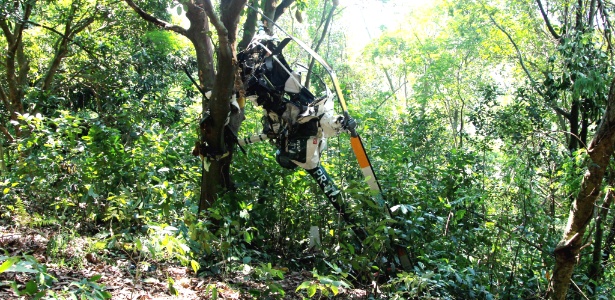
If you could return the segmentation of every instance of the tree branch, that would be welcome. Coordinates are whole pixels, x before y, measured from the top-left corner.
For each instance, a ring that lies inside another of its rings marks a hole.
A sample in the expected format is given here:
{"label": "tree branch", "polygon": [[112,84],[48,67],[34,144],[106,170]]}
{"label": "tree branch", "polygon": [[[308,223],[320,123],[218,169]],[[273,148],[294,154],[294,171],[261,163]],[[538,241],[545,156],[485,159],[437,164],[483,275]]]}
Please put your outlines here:
{"label": "tree branch", "polygon": [[14,142],[14,138],[7,129],[6,127],[0,124],[0,132],[2,132],[9,142],[9,143],[13,143]]}
{"label": "tree branch", "polygon": [[387,96],[380,104],[375,107],[375,111],[377,111],[382,105],[396,94],[401,88],[406,86],[408,83],[408,81],[406,81],[400,85],[396,89],[392,91],[392,93]]}
{"label": "tree branch", "polygon": [[[241,51],[245,49],[251,41],[255,34],[255,30],[257,22],[258,17],[256,9],[249,9],[247,13],[246,21],[244,22],[243,29],[243,34],[241,40],[238,45],[238,50]],[[249,6],[255,7],[254,2],[256,1],[251,1]]]}
{"label": "tree branch", "polygon": [[516,236],[523,242],[541,252],[545,251],[543,248],[541,244],[537,244],[531,241],[522,235],[519,234],[514,232],[516,230],[510,230],[499,224],[497,221],[488,219],[487,216],[481,213],[476,212],[472,211],[468,211],[472,214],[481,218],[485,221],[490,222],[494,224],[494,226],[507,233],[510,237]]}
{"label": "tree branch", "polygon": [[[319,40],[313,48],[315,52],[319,52],[318,51],[328,32],[330,24],[333,18],[333,14],[336,8],[337,8],[337,3],[339,2],[334,1],[332,6],[324,22],[323,30],[321,36]],[[308,69],[305,83],[305,87],[309,89],[310,83],[310,76],[312,72],[314,64],[315,64],[315,59],[313,56],[310,60],[310,63]]]}
{"label": "tree branch", "polygon": [[227,14],[231,16],[234,16],[239,17],[246,6],[247,0],[231,0],[231,1],[228,6],[228,9]]}
{"label": "tree branch", "polygon": [[597,6],[596,0],[591,0],[589,9],[588,18],[589,27],[593,27],[594,23],[594,19],[596,15],[596,4]]}
{"label": "tree branch", "polygon": [[594,215],[594,208],[597,196],[599,196],[605,173],[613,155],[615,143],[615,101],[615,77],[611,83],[606,109],[594,136],[587,149],[590,160],[577,195],[572,203],[567,224],[564,230],[563,238],[558,244],[554,251],[556,261],[553,273],[553,299],[565,299],[570,283],[571,278],[581,250],[584,235],[588,224]]}
{"label": "tree branch", "polygon": [[2,102],[6,107],[9,112],[12,113],[12,111],[11,106],[5,91],[4,90],[0,85],[0,99]]}
{"label": "tree branch", "polygon": [[[276,8],[277,0],[263,0],[263,4],[262,9],[265,16],[273,20],[275,13]],[[266,26],[265,26],[269,32],[273,32],[274,27],[273,24],[269,24],[269,22],[265,22]]]}
{"label": "tree branch", "polygon": [[[70,37],[62,33],[51,27],[31,21],[28,21],[28,25],[29,24],[43,28],[48,30],[54,33],[59,35],[64,38],[68,40],[72,43],[76,45],[92,57],[95,59],[96,55],[79,43],[75,41]],[[84,29],[78,30],[81,31],[86,28],[82,28]],[[93,19],[92,22],[94,21]]]}
{"label": "tree branch", "polygon": [[489,13],[488,16],[492,22],[499,30],[505,34],[515,49],[522,68],[526,74],[532,85],[532,88],[542,97],[546,100],[548,105],[557,113],[567,118],[570,118],[570,114],[558,107],[550,101],[543,92],[538,89],[538,85],[531,75],[525,64],[522,54],[519,49],[516,43],[504,28],[500,26]]}
{"label": "tree branch", "polygon": [[561,115],[567,119],[570,120],[571,116],[571,114],[558,107],[554,106],[551,107],[553,108],[556,113]]}
{"label": "tree branch", "polygon": [[[235,44],[237,37],[237,32],[240,14],[244,10],[247,0],[230,0],[224,7],[221,14],[222,20],[224,25],[227,30],[228,37],[231,44]],[[225,3],[225,1],[221,2]]]}
{"label": "tree branch", "polygon": [[6,19],[0,19],[0,29],[2,29],[4,35],[6,40],[7,40],[7,44],[12,44],[13,38],[13,34],[12,34],[7,22]]}
{"label": "tree branch", "polygon": [[283,0],[276,8],[274,15],[274,19],[273,17],[274,22],[282,15],[283,15],[290,5],[296,1],[294,0]]}
{"label": "tree branch", "polygon": [[32,5],[26,4],[24,10],[24,14],[23,18],[20,23],[16,23],[19,24],[15,26],[15,32],[13,32],[13,43],[11,46],[9,43],[9,53],[15,53],[21,42],[23,34],[23,30],[25,29],[25,23],[28,21],[32,11],[33,7]]}
{"label": "tree branch", "polygon": [[[6,23],[2,22],[3,31],[4,31],[7,38],[7,46],[8,50],[6,54],[6,80],[8,85],[9,101],[15,105],[14,108],[20,111],[22,106],[21,101],[21,96],[22,90],[20,87],[19,81],[25,81],[26,78],[21,76],[28,68],[20,68],[18,76],[17,71],[16,60],[21,62],[23,59],[23,42],[22,44],[23,31],[32,11],[32,5],[28,4],[25,4],[22,21],[16,24],[15,29],[13,33],[10,32],[10,29]],[[24,66],[23,63],[20,67]]]}
{"label": "tree branch", "polygon": [[149,22],[154,24],[159,27],[163,29],[173,31],[182,35],[187,36],[187,32],[186,29],[180,26],[169,23],[163,20],[159,19],[144,11],[131,0],[124,0],[140,17]]}
{"label": "tree branch", "polygon": [[[40,90],[46,91],[50,89],[53,79],[59,68],[62,61],[68,53],[69,49],[68,45],[72,38],[82,31],[94,22],[95,18],[92,16],[83,19],[77,22],[73,28],[71,28],[74,18],[76,9],[71,9],[70,16],[66,21],[64,34],[60,34],[61,38],[58,40],[54,57],[50,62],[46,74],[44,75],[43,84]],[[72,7],[75,8],[74,4]]]}
{"label": "tree branch", "polygon": [[556,40],[560,40],[561,36],[556,32],[551,24],[549,19],[545,11],[541,2],[541,0],[536,0],[536,1],[538,5],[542,16],[548,29],[551,34]]}
{"label": "tree branch", "polygon": [[529,80],[530,80],[535,91],[544,97],[544,95],[541,91],[536,88],[537,84],[536,82],[531,75],[525,64],[522,54],[519,49],[519,48],[508,32],[496,22],[492,16],[488,12],[488,17],[497,28],[506,35],[509,40],[515,49],[522,68],[526,74]]}
{"label": "tree branch", "polygon": [[[207,16],[212,24],[216,29],[216,32],[217,30],[219,36],[222,35],[226,37],[228,36],[228,31],[224,24],[218,17],[215,13],[214,10],[213,6],[210,0],[203,0],[204,7],[203,8],[206,13]],[[125,0],[128,1],[130,0]]]}
{"label": "tree branch", "polygon": [[611,38],[611,34],[610,34],[613,27],[611,24],[609,17],[608,19],[608,15],[605,11],[605,9],[604,4],[602,0],[598,0],[598,9],[603,19],[605,30],[603,30],[603,34],[605,39],[606,40],[608,45],[607,49],[611,54],[612,57],[613,53],[613,46]]}

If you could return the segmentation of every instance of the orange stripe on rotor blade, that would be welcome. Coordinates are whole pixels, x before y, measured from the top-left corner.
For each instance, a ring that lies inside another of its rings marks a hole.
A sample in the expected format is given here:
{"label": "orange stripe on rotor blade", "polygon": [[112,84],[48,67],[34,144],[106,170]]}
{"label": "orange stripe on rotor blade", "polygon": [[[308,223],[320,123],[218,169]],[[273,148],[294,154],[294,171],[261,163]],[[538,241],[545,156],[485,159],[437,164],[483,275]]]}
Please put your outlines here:
{"label": "orange stripe on rotor blade", "polygon": [[363,168],[371,166],[370,165],[364,148],[359,137],[358,136],[356,137],[351,137],[351,145],[352,147],[359,164],[360,168]]}

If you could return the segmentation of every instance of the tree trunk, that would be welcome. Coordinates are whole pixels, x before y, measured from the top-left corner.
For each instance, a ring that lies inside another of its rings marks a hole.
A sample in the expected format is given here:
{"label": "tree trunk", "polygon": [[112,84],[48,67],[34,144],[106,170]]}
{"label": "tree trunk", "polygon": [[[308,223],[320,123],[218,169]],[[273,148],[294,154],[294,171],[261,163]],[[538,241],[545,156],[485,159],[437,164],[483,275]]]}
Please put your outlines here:
{"label": "tree trunk", "polygon": [[579,115],[580,105],[579,100],[574,100],[571,106],[570,113],[568,119],[570,126],[570,133],[571,137],[569,141],[568,148],[570,153],[574,153],[579,147]]}
{"label": "tree trunk", "polygon": [[[231,99],[241,84],[236,82],[236,38],[239,18],[248,0],[220,0],[220,14],[215,13],[211,0],[200,0],[182,1],[187,7],[186,15],[192,25],[187,29],[166,22],[144,12],[131,0],[124,1],[144,19],[164,29],[176,32],[189,38],[195,48],[196,54],[200,89],[206,91],[212,91],[208,99],[203,95],[203,117],[199,124],[201,136],[199,144],[193,153],[203,155],[203,168],[201,180],[201,193],[199,201],[199,211],[205,210],[213,205],[220,193],[233,188],[230,173],[230,164],[232,160],[233,148],[233,138],[226,135],[236,134],[243,119],[242,104],[238,110],[231,110]],[[209,26],[210,22],[215,28],[218,37],[217,62],[214,70],[214,49],[209,35],[210,31]],[[251,13],[248,24],[244,27],[244,39],[252,38],[254,30],[256,15]],[[271,14],[275,12],[277,1],[273,0],[262,0],[266,2],[265,10]],[[281,12],[294,1],[284,0]],[[238,99],[238,103],[242,103],[242,99]]]}
{"label": "tree trunk", "polygon": [[602,264],[605,265],[607,264],[612,254],[613,247],[615,244],[615,218],[613,218],[613,222],[610,226],[609,234],[604,242],[604,253],[602,259],[603,259]]}
{"label": "tree trunk", "polygon": [[[29,112],[28,108],[24,106],[24,100],[28,86],[33,82],[42,92],[50,91],[55,77],[70,49],[70,43],[74,37],[92,24],[97,16],[99,7],[95,7],[89,17],[84,17],[76,21],[76,16],[83,7],[74,1],[66,15],[62,17],[64,29],[62,33],[49,26],[41,25],[31,21],[31,16],[38,1],[24,1],[19,5],[19,1],[15,1],[16,7],[19,11],[15,13],[19,16],[19,21],[9,22],[7,18],[0,19],[0,25],[7,47],[6,55],[2,56],[5,69],[6,91],[0,87],[0,101],[7,113],[9,120],[13,121],[13,134],[5,124],[0,124],[0,131],[11,144],[17,138],[27,135],[29,131],[21,132],[22,125],[18,116]],[[39,68],[38,72],[42,74],[41,78],[36,78],[30,71],[30,61],[24,49],[24,34],[26,29],[32,25],[41,27],[51,31],[59,36],[52,50],[54,54],[49,61],[47,69]]]}
{"label": "tree trunk", "polygon": [[0,141],[0,175],[2,175],[7,172],[4,155],[4,146],[2,141]]}
{"label": "tree trunk", "polygon": [[24,113],[23,99],[28,80],[27,76],[30,69],[28,60],[23,51],[23,34],[35,5],[36,1],[30,3],[24,4],[20,12],[22,15],[22,22],[16,23],[12,29],[7,19],[0,19],[0,25],[6,41],[7,49],[4,62],[6,73],[5,73],[8,90],[7,92],[2,91],[1,95],[2,101],[9,113],[9,119],[14,122],[14,137],[4,126],[0,129],[10,142],[15,138],[21,137],[22,133],[18,115]]}
{"label": "tree trunk", "polygon": [[201,184],[201,194],[199,206],[199,210],[206,209],[215,202],[219,193],[234,188],[230,176],[230,166],[234,146],[232,138],[226,136],[229,132],[225,129],[228,123],[237,127],[229,129],[234,133],[238,132],[238,127],[243,119],[243,112],[234,110],[231,115],[231,100],[235,91],[235,76],[237,71],[235,47],[238,24],[240,14],[246,4],[246,0],[228,0],[220,2],[220,18],[216,15],[210,1],[204,0],[203,7],[210,21],[215,28],[218,36],[217,69],[208,109],[210,114],[206,121],[201,123],[202,140],[216,154],[210,159],[205,158],[205,164],[210,163],[209,168],[205,169]]}
{"label": "tree trunk", "polygon": [[[238,45],[238,50],[240,51],[246,49],[255,34],[255,30],[258,18],[258,14],[256,10],[248,9],[246,20],[243,26],[243,35],[241,40]],[[257,6],[254,4],[258,2],[254,0],[250,1],[249,5],[253,7]]]}
{"label": "tree trunk", "polygon": [[[322,32],[320,38],[312,47],[315,52],[317,52],[322,44],[329,30],[330,25],[333,19],[334,12],[336,9],[338,4],[334,1],[331,8],[324,21],[323,31]],[[306,77],[305,85],[306,89],[310,87],[310,77],[313,72],[313,68],[316,60],[312,57],[309,62],[309,65]],[[392,92],[394,93],[394,88],[391,81],[390,83]],[[323,7],[323,13],[327,10]],[[385,68],[385,74],[389,75]],[[326,1],[325,4],[326,7]],[[390,77],[389,80],[390,82]]]}
{"label": "tree trunk", "polygon": [[575,266],[579,259],[584,234],[593,215],[594,205],[601,189],[603,178],[614,150],[615,142],[615,78],[611,84],[606,111],[594,137],[587,149],[589,157],[589,165],[582,182],[581,189],[572,204],[567,225],[562,239],[554,250],[555,264],[550,292],[553,300],[565,300]]}
{"label": "tree trunk", "polygon": [[[202,7],[197,4],[189,3],[187,7],[186,15],[189,20],[191,25],[186,32],[186,35],[193,45],[195,49],[200,90],[205,91],[209,91],[214,89],[214,85],[215,71],[213,62],[214,56],[214,49],[210,38],[207,34],[210,30],[208,17]],[[199,201],[199,211],[205,210],[213,204],[215,197],[224,186],[219,179],[218,172],[213,172],[209,170],[221,170],[222,168],[217,160],[208,165],[208,162],[203,162],[200,187],[201,191]],[[204,123],[201,121],[200,144],[207,143],[207,135],[206,128],[203,128]],[[208,112],[210,103],[209,100],[202,94],[202,112]]]}
{"label": "tree trunk", "polygon": [[595,294],[598,283],[603,274],[602,255],[602,248],[604,237],[604,220],[606,219],[609,208],[615,196],[615,192],[612,188],[615,184],[615,174],[613,174],[611,169],[609,176],[609,188],[604,198],[603,205],[597,209],[595,224],[595,231],[592,256],[592,261],[589,267],[588,271],[589,285],[592,293]]}

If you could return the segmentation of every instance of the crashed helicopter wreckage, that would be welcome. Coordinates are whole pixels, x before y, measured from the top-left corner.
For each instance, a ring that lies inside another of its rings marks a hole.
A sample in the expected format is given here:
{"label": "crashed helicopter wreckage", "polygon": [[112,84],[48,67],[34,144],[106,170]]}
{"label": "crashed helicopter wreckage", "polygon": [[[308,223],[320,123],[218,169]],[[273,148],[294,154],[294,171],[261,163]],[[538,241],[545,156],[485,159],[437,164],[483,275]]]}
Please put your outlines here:
{"label": "crashed helicopter wreckage", "polygon": [[[350,117],[338,82],[334,72],[324,59],[303,43],[288,33],[253,7],[247,6],[261,14],[266,21],[270,22],[288,36],[281,41],[267,31],[261,22],[260,29],[246,49],[238,53],[237,57],[246,98],[251,100],[255,105],[263,108],[264,114],[262,118],[263,133],[244,139],[237,139],[236,130],[225,128],[226,143],[231,146],[236,144],[240,146],[261,141],[270,141],[276,148],[276,161],[284,168],[293,169],[300,167],[306,170],[315,180],[328,199],[346,223],[350,225],[360,245],[369,235],[348,212],[346,205],[342,200],[340,191],[320,162],[321,154],[326,147],[328,138],[344,133],[350,133],[352,147],[362,172],[371,190],[375,192],[376,203],[383,207],[386,218],[392,218],[392,212],[383,199],[381,189],[361,140],[355,128],[357,123]],[[327,88],[324,96],[316,98],[300,81],[300,75],[292,70],[282,54],[282,50],[290,41],[294,41],[323,66],[330,76],[335,90],[335,95]],[[407,270],[412,267],[405,246],[395,245],[394,260],[389,262]],[[200,155],[204,160],[217,159],[225,154],[208,152],[207,145],[197,145],[193,154]],[[342,110],[342,115],[336,114],[334,108],[334,99],[336,95]],[[234,95],[231,104],[231,111],[239,109]],[[201,122],[202,127],[206,126],[207,116]]]}
{"label": "crashed helicopter wreckage", "polygon": [[[286,31],[254,7],[246,5],[260,14],[264,20],[272,24],[288,37],[280,41],[262,26],[248,47],[238,54],[246,95],[251,95],[258,106],[262,106],[265,112],[263,119],[264,129],[262,134],[249,138],[239,140],[239,146],[268,138],[277,146],[276,158],[281,165],[292,169],[298,166],[304,169],[314,178],[329,200],[347,224],[351,225],[354,232],[362,244],[368,233],[359,226],[342,201],[339,190],[320,162],[320,155],[326,144],[326,139],[345,132],[350,134],[352,148],[367,183],[375,195],[375,201],[384,211],[385,218],[390,219],[394,216],[382,196],[382,191],[360,137],[356,130],[356,122],[350,116],[338,81],[334,71],[321,56]],[[334,96],[325,84],[326,94],[318,99],[305,87],[300,82],[300,75],[292,71],[281,51],[292,40],[323,66],[330,78],[335,90]],[[393,263],[408,271],[411,267],[411,262],[405,247],[391,242],[395,250]],[[342,115],[335,115],[333,104],[336,95],[342,110]]]}

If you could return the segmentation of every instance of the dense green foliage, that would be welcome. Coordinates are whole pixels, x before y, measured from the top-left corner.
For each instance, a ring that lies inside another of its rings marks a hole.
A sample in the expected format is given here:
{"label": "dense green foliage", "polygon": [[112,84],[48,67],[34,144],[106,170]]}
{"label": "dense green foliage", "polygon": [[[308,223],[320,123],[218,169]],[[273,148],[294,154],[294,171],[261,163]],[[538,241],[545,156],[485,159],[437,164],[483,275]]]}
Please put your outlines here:
{"label": "dense green foliage", "polygon": [[[78,1],[38,2],[32,11],[31,23],[23,32],[23,47],[16,72],[24,76],[20,110],[9,101],[10,79],[1,77],[0,125],[5,134],[0,135],[0,216],[4,224],[54,228],[67,237],[96,236],[87,251],[113,250],[134,253],[143,261],[175,260],[203,276],[241,271],[266,284],[267,291],[252,291],[255,296],[283,297],[284,291],[275,281],[284,275],[279,269],[312,271],[317,281],[302,283],[296,290],[306,296],[337,294],[340,287],[368,287],[373,280],[380,284],[380,297],[404,299],[544,299],[554,263],[552,254],[566,224],[571,201],[578,192],[587,163],[585,147],[603,114],[613,72],[612,52],[596,28],[572,32],[556,44],[547,34],[535,4],[516,1],[494,1],[489,5],[472,1],[439,1],[411,13],[399,27],[385,31],[364,48],[360,57],[350,57],[344,47],[339,13],[321,49],[339,74],[351,109],[395,219],[383,219],[382,208],[375,205],[355,160],[346,135],[331,138],[322,162],[343,191],[343,197],[369,234],[362,250],[353,241],[350,231],[305,170],[285,170],[276,163],[273,147],[266,143],[244,146],[246,153],[236,151],[231,171],[236,189],[226,192],[205,215],[197,218],[201,161],[190,154],[198,135],[201,104],[198,92],[184,72],[193,73],[196,65],[189,44],[175,34],[148,26],[122,3]],[[615,214],[606,211],[600,222],[592,219],[586,245],[572,280],[575,287],[570,294],[600,299],[615,298]],[[298,25],[288,14],[280,21],[307,41],[316,41],[322,32],[314,31],[329,1],[300,1],[290,10],[302,9],[308,24]],[[44,267],[28,256],[10,258],[0,253],[5,272],[13,265],[32,265],[43,281],[15,289],[24,295],[35,295],[53,284]],[[87,27],[72,36],[56,73],[49,73],[53,53],[59,52],[69,6],[74,8],[73,20],[93,19]],[[390,269],[392,241],[406,246],[414,269],[403,271]],[[241,133],[247,136],[261,131],[261,109],[248,103]],[[25,12],[5,2],[0,7],[0,20],[11,28],[18,25]],[[84,280],[73,293],[104,299],[107,295],[93,278]],[[162,17],[175,17],[165,1],[153,1],[146,8]],[[292,44],[286,50],[288,62],[308,64],[306,56]],[[321,244],[315,251],[308,248],[310,226],[320,227]],[[552,11],[564,14],[565,2],[553,1]],[[606,195],[615,175],[609,174],[601,192]],[[577,119],[559,114],[556,108],[578,113]],[[605,232],[600,244],[591,243],[597,231]],[[9,50],[12,41],[0,38],[0,48]],[[319,92],[324,88],[314,76],[312,90]],[[0,64],[1,74],[10,74],[10,64]],[[608,209],[613,200],[606,197],[598,204]],[[601,250],[598,262],[589,254],[597,247]],[[597,262],[602,271],[599,276],[590,275]],[[314,73],[324,79],[327,75],[317,65]],[[50,86],[41,85],[48,73],[53,79]],[[607,16],[614,5],[606,0]]]}

